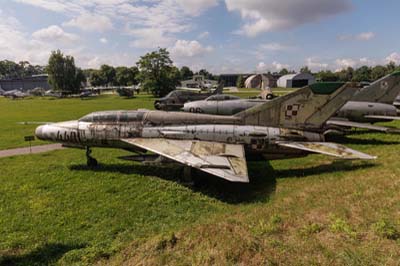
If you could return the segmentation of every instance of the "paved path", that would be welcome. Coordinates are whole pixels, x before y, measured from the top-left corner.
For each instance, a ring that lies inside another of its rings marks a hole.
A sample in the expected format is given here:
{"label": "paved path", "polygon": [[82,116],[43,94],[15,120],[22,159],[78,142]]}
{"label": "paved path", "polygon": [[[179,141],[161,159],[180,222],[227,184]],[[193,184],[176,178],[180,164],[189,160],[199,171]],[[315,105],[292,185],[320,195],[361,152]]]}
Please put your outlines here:
{"label": "paved path", "polygon": [[20,148],[14,149],[4,150],[0,150],[0,158],[6,157],[17,156],[17,155],[34,154],[46,152],[56,150],[64,149],[61,144],[48,144],[50,145],[46,145],[32,146],[32,152],[31,152],[29,147]]}

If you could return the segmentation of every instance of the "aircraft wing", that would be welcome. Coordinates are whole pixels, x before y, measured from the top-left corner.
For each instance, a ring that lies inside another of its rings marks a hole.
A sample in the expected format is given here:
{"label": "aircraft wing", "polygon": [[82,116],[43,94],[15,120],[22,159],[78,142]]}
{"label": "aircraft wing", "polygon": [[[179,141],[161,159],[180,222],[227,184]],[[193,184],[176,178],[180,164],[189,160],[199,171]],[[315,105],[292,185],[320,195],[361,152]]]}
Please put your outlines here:
{"label": "aircraft wing", "polygon": [[368,118],[377,119],[388,120],[400,120],[400,116],[387,116],[371,115],[367,115],[363,117]]}
{"label": "aircraft wing", "polygon": [[368,155],[339,144],[326,142],[292,142],[286,141],[288,142],[276,142],[277,145],[284,147],[302,150],[310,152],[323,154],[332,156],[337,157],[343,159],[361,159],[368,160],[375,159],[378,157]]}
{"label": "aircraft wing", "polygon": [[246,159],[243,145],[218,143],[218,142],[197,141],[185,140],[176,140],[157,138],[150,139],[148,138],[134,138],[132,139],[123,139],[123,141],[129,144],[152,152],[175,161],[189,166],[233,182],[239,182],[248,183],[249,181]]}
{"label": "aircraft wing", "polygon": [[327,125],[333,125],[347,127],[351,127],[365,129],[371,130],[384,132],[387,133],[395,133],[400,134],[400,129],[388,127],[380,126],[373,125],[368,123],[363,123],[353,122],[345,120],[329,120],[328,122],[327,120]]}

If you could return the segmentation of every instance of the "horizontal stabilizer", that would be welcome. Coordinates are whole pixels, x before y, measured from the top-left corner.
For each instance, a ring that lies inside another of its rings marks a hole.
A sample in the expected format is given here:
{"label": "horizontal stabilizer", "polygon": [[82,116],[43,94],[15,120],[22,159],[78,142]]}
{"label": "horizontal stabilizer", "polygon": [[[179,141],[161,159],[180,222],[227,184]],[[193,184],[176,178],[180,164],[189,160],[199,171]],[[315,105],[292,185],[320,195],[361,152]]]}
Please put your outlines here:
{"label": "horizontal stabilizer", "polygon": [[361,123],[344,120],[336,120],[332,119],[332,120],[327,121],[327,125],[331,125],[343,127],[347,127],[365,129],[376,131],[377,131],[394,134],[400,134],[400,129],[396,128],[380,126],[373,125],[368,123]]}
{"label": "horizontal stabilizer", "polygon": [[378,157],[368,155],[339,144],[326,142],[277,142],[277,145],[284,147],[302,150],[310,152],[323,154],[336,157],[343,159],[357,159],[370,160],[375,159]]}
{"label": "horizontal stabilizer", "polygon": [[181,163],[227,180],[233,182],[241,182],[248,183],[249,181],[246,158],[243,145],[219,143],[219,142],[196,141],[190,140],[177,140],[158,138],[148,139],[150,138],[135,138],[131,139],[123,139],[122,141],[129,144],[152,152],[177,162]]}
{"label": "horizontal stabilizer", "polygon": [[372,115],[367,115],[363,117],[367,118],[376,119],[389,120],[387,121],[396,120],[400,120],[400,117],[398,116],[388,116]]}

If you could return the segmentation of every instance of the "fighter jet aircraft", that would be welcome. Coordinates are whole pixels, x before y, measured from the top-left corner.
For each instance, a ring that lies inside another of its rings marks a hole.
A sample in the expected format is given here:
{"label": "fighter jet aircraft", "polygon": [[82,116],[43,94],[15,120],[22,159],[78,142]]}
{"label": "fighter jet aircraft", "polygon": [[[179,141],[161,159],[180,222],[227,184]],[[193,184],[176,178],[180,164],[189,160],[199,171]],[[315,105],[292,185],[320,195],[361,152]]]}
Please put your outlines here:
{"label": "fighter jet aircraft", "polygon": [[170,111],[177,110],[181,109],[186,102],[201,100],[205,99],[211,95],[222,94],[223,92],[224,83],[222,81],[214,92],[210,92],[206,93],[183,90],[174,90],[164,97],[159,99],[155,101],[154,105],[155,109],[159,110]]}
{"label": "fighter jet aircraft", "polygon": [[0,86],[0,96],[3,96],[5,92]]}
{"label": "fighter jet aircraft", "polygon": [[260,104],[262,104],[269,100],[273,99],[274,97],[270,89],[262,90],[261,94],[256,97],[248,99],[241,99],[240,97],[229,95],[214,95],[209,97],[204,100],[185,103],[182,109],[184,112],[199,113],[211,114],[218,115],[233,115]]}
{"label": "fighter jet aircraft", "polygon": [[70,121],[39,126],[35,133],[39,139],[63,143],[67,147],[86,148],[88,166],[97,166],[97,161],[91,157],[91,147],[101,147],[120,148],[137,153],[146,160],[148,151],[167,159],[171,160],[233,182],[249,182],[246,160],[246,155],[262,156],[266,159],[279,159],[305,156],[311,153],[319,153],[345,159],[374,159],[375,157],[353,150],[338,144],[324,142],[324,136],[321,132],[322,127],[327,120],[359,90],[351,88],[351,83],[333,88],[328,92],[312,86],[306,87],[287,95],[249,109],[234,116],[221,116],[175,112],[151,111],[144,110],[132,111],[117,111],[97,112],[89,114],[76,121]]}
{"label": "fighter jet aircraft", "polygon": [[[374,125],[371,123],[381,122],[385,122],[393,120],[400,120],[398,109],[392,104],[395,98],[400,92],[400,71],[386,76],[366,87],[360,86],[361,90],[359,94],[355,96],[339,110],[335,116],[327,121],[326,131],[341,131],[345,128],[361,128],[392,133],[400,133],[400,129],[393,128]],[[222,97],[216,99],[186,103],[182,111],[189,112],[222,115],[233,115],[247,109],[264,103],[268,99],[226,99]],[[327,89],[331,86],[337,86],[337,83],[320,83],[313,86],[320,86]]]}
{"label": "fighter jet aircraft", "polygon": [[396,108],[400,108],[400,95],[398,96],[397,96],[393,104]]}
{"label": "fighter jet aircraft", "polygon": [[20,90],[12,90],[10,91],[6,91],[4,94],[3,92],[3,96],[8,98],[15,99],[19,99],[24,98],[29,96],[29,94],[25,93]]}
{"label": "fighter jet aircraft", "polygon": [[327,121],[328,127],[332,126],[361,128],[390,133],[400,133],[400,129],[374,125],[372,123],[381,122],[387,122],[395,120],[400,120],[399,112],[393,104],[397,95],[400,93],[400,72],[395,72],[380,79],[368,86],[364,88],[339,110],[335,117]]}

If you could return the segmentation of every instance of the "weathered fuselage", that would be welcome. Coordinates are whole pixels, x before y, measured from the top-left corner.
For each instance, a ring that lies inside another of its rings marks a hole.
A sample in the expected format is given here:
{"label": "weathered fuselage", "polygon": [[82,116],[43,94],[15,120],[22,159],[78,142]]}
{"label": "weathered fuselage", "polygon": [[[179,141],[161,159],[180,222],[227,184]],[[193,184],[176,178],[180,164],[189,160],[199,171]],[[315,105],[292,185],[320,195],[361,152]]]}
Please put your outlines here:
{"label": "weathered fuselage", "polygon": [[108,147],[132,150],[132,146],[128,145],[120,139],[139,138],[160,138],[184,140],[193,140],[212,141],[231,144],[243,144],[247,153],[263,155],[267,159],[277,159],[304,156],[309,153],[303,151],[287,148],[278,147],[272,142],[289,140],[308,141],[323,141],[323,136],[319,134],[310,132],[278,128],[242,125],[240,119],[235,117],[203,115],[199,114],[169,113],[154,111],[112,111],[106,112],[93,113],[79,120],[45,125],[37,128],[36,136],[40,139],[59,142],[71,147]]}
{"label": "weathered fuselage", "polygon": [[379,122],[387,122],[387,119],[378,119],[366,117],[370,115],[373,116],[385,116],[394,117],[398,115],[398,109],[394,106],[389,104],[372,102],[364,102],[348,101],[338,112],[336,117],[341,118],[345,118],[351,121],[358,122],[366,122],[370,123]]}

